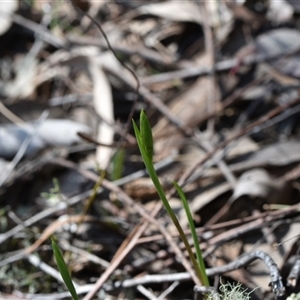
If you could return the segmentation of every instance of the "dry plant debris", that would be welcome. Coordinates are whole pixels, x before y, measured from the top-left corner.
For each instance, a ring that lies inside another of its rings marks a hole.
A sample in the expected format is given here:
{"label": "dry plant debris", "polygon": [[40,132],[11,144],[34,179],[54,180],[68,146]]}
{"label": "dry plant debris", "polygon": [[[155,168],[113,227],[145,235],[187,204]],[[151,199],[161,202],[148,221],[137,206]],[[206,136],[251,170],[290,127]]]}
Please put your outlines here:
{"label": "dry plant debris", "polygon": [[[144,109],[151,123],[154,137],[154,162],[170,202],[188,236],[187,221],[178,197],[172,188],[172,182],[177,181],[184,189],[192,211],[212,286],[218,291],[220,280],[228,286],[242,286],[248,299],[294,299],[300,291],[299,276],[299,261],[300,129],[300,52],[299,3],[290,0],[274,1],[251,0],[233,1],[64,1],[12,1],[0,3],[0,201],[0,299],[70,299],[55,267],[49,237],[54,237],[63,251],[79,295],[85,299],[195,299],[195,276],[177,233],[162,207],[160,200],[144,169],[130,122],[132,116],[137,122],[140,110]],[[287,294],[277,293],[285,288]]]}

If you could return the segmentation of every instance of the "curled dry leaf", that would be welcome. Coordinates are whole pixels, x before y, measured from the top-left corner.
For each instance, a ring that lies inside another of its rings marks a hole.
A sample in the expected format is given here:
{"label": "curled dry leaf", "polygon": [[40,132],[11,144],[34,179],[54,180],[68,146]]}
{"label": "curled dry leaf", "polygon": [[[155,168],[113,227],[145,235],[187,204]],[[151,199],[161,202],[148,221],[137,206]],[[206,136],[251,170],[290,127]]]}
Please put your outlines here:
{"label": "curled dry leaf", "polygon": [[246,172],[242,174],[237,183],[235,187],[233,192],[232,199],[235,200],[243,196],[247,196],[253,198],[258,198],[271,200],[275,195],[275,194],[280,192],[284,185],[285,184],[273,179],[266,170],[261,168],[256,168],[258,169],[253,169]]}

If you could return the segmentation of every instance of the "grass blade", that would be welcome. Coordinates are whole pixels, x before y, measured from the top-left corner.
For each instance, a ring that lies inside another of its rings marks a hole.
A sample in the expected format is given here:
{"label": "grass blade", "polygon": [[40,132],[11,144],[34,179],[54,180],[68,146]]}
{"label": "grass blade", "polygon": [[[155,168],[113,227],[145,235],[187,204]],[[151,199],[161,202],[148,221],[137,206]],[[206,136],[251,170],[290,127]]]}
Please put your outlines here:
{"label": "grass blade", "polygon": [[197,259],[200,270],[202,275],[200,279],[202,283],[206,286],[209,286],[209,282],[208,278],[206,274],[206,270],[202,255],[202,252],[199,245],[199,242],[194,223],[190,209],[187,200],[183,191],[179,185],[175,182],[173,183],[178,193],[183,204],[188,221],[191,232],[193,239]]}
{"label": "grass blade", "polygon": [[[152,159],[153,153],[153,140],[151,127],[146,115],[143,110],[141,111],[140,118],[140,131],[133,119],[133,126],[137,141],[144,163],[151,179],[171,219],[179,233],[188,253],[191,260],[197,276],[203,285],[208,285],[208,280],[206,274],[202,276],[198,263],[190,246],[182,228],[167,199],[164,191],[154,168]],[[204,272],[205,272],[205,267],[203,268]]]}
{"label": "grass blade", "polygon": [[152,162],[153,158],[153,138],[152,133],[151,126],[147,117],[143,109],[140,114],[140,128],[141,140],[142,138],[144,148],[147,154],[148,159]]}
{"label": "grass blade", "polygon": [[77,294],[70,275],[68,268],[65,262],[62,254],[58,246],[54,240],[52,239],[51,238],[52,246],[52,247],[57,265],[60,273],[64,281],[64,282],[72,296],[73,299],[75,300],[79,300],[79,298]]}

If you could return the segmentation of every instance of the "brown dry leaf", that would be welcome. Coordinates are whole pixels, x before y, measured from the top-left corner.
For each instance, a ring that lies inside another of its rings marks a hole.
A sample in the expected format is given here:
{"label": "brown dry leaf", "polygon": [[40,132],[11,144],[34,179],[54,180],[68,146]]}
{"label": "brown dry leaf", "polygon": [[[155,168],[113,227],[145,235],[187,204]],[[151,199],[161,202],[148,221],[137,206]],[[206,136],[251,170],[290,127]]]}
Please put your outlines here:
{"label": "brown dry leaf", "polygon": [[250,137],[244,136],[246,137],[244,137],[237,141],[237,143],[233,143],[231,147],[229,147],[229,148],[226,155],[227,158],[230,159],[237,156],[245,154],[254,152],[259,150],[260,149],[257,143],[253,141]]}

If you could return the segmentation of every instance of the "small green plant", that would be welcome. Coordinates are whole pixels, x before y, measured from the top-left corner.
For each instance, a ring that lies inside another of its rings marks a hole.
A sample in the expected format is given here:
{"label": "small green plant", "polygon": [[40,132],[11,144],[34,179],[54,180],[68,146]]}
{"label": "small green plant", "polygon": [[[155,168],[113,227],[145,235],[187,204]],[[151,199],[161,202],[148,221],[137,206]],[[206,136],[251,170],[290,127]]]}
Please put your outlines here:
{"label": "small green plant", "polygon": [[60,201],[61,199],[61,191],[59,181],[58,179],[54,177],[52,180],[53,184],[53,187],[49,189],[49,192],[42,192],[40,195],[43,199],[47,200],[48,203],[53,205]]}
{"label": "small green plant", "polygon": [[122,176],[124,165],[125,156],[125,152],[124,149],[119,149],[115,154],[113,160],[113,164],[111,175],[111,180],[114,181],[120,179]]}
{"label": "small green plant", "polygon": [[65,262],[62,254],[58,246],[54,240],[52,239],[51,238],[52,246],[52,247],[57,265],[60,273],[62,277],[67,288],[71,294],[73,299],[74,300],[79,300],[79,298],[77,294],[70,275],[68,268]]}
{"label": "small green plant", "polygon": [[143,109],[140,114],[140,129],[139,129],[133,119],[133,126],[138,145],[140,151],[145,165],[151,179],[171,219],[179,233],[182,240],[188,253],[196,273],[201,283],[205,286],[209,286],[209,281],[207,276],[205,267],[201,251],[199,246],[199,242],[198,238],[196,234],[195,226],[193,220],[186,198],[182,190],[177,183],[174,182],[174,185],[179,195],[184,207],[187,217],[189,225],[192,235],[197,259],[196,259],[191,247],[183,230],[166,197],[165,193],[159,180],[153,164],[153,139],[151,127],[148,119]]}

